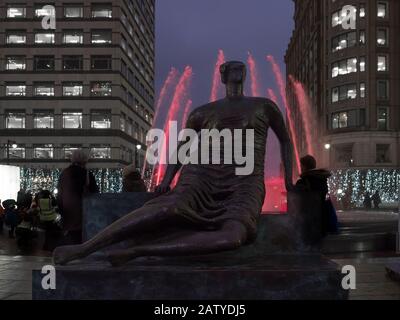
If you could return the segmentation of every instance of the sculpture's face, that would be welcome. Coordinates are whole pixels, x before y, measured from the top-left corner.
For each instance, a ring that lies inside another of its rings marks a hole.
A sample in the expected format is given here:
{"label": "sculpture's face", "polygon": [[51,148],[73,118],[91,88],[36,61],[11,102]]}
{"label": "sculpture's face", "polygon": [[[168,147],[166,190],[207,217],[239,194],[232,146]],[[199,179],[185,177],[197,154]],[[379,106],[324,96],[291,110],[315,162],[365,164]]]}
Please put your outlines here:
{"label": "sculpture's face", "polygon": [[243,63],[239,62],[228,62],[224,64],[220,67],[220,68],[222,83],[227,84],[231,83],[234,84],[242,84],[245,82],[246,76],[246,67]]}

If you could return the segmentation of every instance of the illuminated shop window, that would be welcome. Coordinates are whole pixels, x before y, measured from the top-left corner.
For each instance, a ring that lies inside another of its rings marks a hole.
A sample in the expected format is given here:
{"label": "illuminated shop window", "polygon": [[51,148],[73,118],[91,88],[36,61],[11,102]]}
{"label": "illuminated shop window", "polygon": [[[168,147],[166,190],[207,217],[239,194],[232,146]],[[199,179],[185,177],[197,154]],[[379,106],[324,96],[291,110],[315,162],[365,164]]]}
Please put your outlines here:
{"label": "illuminated shop window", "polygon": [[25,18],[26,16],[26,8],[22,6],[12,5],[10,5],[7,9],[7,18]]}
{"label": "illuminated shop window", "polygon": [[111,96],[112,92],[112,87],[111,82],[92,82],[91,85],[91,95],[100,97]]}
{"label": "illuminated shop window", "polygon": [[63,96],[69,97],[73,97],[82,96],[83,92],[83,84],[80,82],[65,82],[67,83],[63,83]]}
{"label": "illuminated shop window", "polygon": [[47,97],[54,96],[54,83],[43,83],[39,84],[34,84],[34,95],[37,96],[45,96]]}
{"label": "illuminated shop window", "polygon": [[7,56],[6,59],[6,70],[26,70],[26,57],[24,56]]}
{"label": "illuminated shop window", "polygon": [[37,129],[53,129],[54,127],[54,114],[50,111],[41,111],[37,112],[34,112],[34,128]]}
{"label": "illuminated shop window", "polygon": [[103,146],[95,146],[91,147],[91,152],[90,152],[92,160],[93,159],[110,159],[111,157],[111,147],[107,145]]}
{"label": "illuminated shop window", "polygon": [[6,128],[9,129],[24,129],[25,127],[25,113],[23,112],[7,112],[6,115]]}
{"label": "illuminated shop window", "polygon": [[26,94],[26,85],[22,83],[19,84],[17,83],[13,84],[6,84],[6,96],[25,96]]}
{"label": "illuminated shop window", "polygon": [[63,112],[63,128],[66,129],[81,129],[82,127],[82,112]]}
{"label": "illuminated shop window", "polygon": [[96,129],[110,129],[111,127],[111,110],[101,110],[97,111],[93,111],[91,114],[91,128]]}
{"label": "illuminated shop window", "polygon": [[6,43],[9,44],[25,44],[26,42],[26,32],[24,31],[7,31],[6,34]]}
{"label": "illuminated shop window", "polygon": [[51,32],[39,32],[35,34],[35,44],[54,44],[55,42],[55,33]]}

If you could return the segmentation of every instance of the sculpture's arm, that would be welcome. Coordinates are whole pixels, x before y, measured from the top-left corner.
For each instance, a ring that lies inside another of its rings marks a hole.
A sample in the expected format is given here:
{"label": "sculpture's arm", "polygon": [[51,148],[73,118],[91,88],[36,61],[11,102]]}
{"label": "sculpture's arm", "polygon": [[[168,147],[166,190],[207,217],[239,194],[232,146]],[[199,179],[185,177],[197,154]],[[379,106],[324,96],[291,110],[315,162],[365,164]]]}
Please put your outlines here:
{"label": "sculpture's arm", "polygon": [[289,192],[294,189],[293,184],[293,146],[286,127],[285,123],[284,118],[278,107],[272,102],[270,102],[269,113],[269,122],[272,129],[275,133],[280,143],[282,161],[284,166],[285,178],[285,182],[286,188]]}

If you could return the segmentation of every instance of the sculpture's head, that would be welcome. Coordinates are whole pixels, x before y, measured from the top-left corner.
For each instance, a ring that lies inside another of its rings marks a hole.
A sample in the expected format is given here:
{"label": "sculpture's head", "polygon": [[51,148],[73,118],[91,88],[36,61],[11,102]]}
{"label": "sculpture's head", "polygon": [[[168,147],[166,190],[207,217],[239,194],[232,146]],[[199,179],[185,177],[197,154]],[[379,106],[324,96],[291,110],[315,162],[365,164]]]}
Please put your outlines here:
{"label": "sculpture's head", "polygon": [[224,84],[230,84],[228,83],[237,84],[242,84],[245,82],[247,70],[246,72],[246,66],[243,62],[237,61],[229,61],[220,66],[220,70],[222,82]]}

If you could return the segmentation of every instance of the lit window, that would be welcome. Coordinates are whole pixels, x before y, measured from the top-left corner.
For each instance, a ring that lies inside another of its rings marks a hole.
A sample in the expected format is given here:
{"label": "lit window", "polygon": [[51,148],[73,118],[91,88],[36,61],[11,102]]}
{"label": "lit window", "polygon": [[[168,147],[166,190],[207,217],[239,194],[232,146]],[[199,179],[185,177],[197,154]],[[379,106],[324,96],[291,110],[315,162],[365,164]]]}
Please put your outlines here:
{"label": "lit window", "polygon": [[47,144],[45,145],[35,146],[34,149],[34,158],[39,159],[52,159],[53,157],[54,149],[52,144]]}
{"label": "lit window", "polygon": [[63,154],[64,152],[63,158],[66,159],[71,159],[72,157],[73,152],[82,148],[81,147],[80,145],[66,145],[64,146],[63,147]]}
{"label": "lit window", "polygon": [[124,51],[128,50],[127,49],[127,43],[126,39],[122,36],[121,37],[121,46]]}
{"label": "lit window", "polygon": [[79,56],[63,56],[63,70],[82,70],[83,68],[83,57],[78,55]]}
{"label": "lit window", "polygon": [[7,56],[6,59],[6,70],[26,70],[26,60],[25,56]]}
{"label": "lit window", "polygon": [[366,84],[364,83],[360,83],[360,96],[361,98],[365,98],[366,96]]}
{"label": "lit window", "polygon": [[9,129],[24,129],[25,127],[25,113],[18,112],[10,112],[6,113],[6,128]]}
{"label": "lit window", "polygon": [[43,6],[35,8],[35,17],[45,17],[43,16],[51,17],[55,17],[55,10],[54,6],[50,5],[43,5]]}
{"label": "lit window", "polygon": [[388,129],[388,113],[387,108],[379,108],[378,111],[378,130],[385,131]]}
{"label": "lit window", "polygon": [[388,33],[387,29],[379,28],[377,31],[377,44],[380,46],[386,46],[387,44],[387,38],[388,40],[387,33]]}
{"label": "lit window", "polygon": [[79,30],[73,30],[69,31],[64,31],[63,36],[63,43],[66,44],[83,44],[83,32]]}
{"label": "lit window", "polygon": [[50,96],[54,96],[54,83],[44,83],[42,84],[34,84],[34,95],[37,96],[45,96],[49,97]]}
{"label": "lit window", "polygon": [[55,42],[55,34],[50,32],[41,32],[35,34],[35,44],[54,44]]}
{"label": "lit window", "polygon": [[79,18],[83,17],[83,7],[68,6],[64,8],[64,17],[67,18]]}
{"label": "lit window", "polygon": [[63,112],[63,128],[66,129],[81,129],[82,127],[82,112]]}
{"label": "lit window", "polygon": [[91,69],[96,70],[111,70],[112,68],[112,57],[110,56],[92,56],[91,59]]}
{"label": "lit window", "polygon": [[7,8],[7,18],[25,18],[26,16],[26,8],[24,7],[15,6],[11,6]]}
{"label": "lit window", "polygon": [[63,96],[71,97],[78,96],[82,96],[83,92],[83,85],[80,81],[79,83],[63,83]]}
{"label": "lit window", "polygon": [[35,112],[34,117],[34,128],[37,129],[53,129],[54,127],[54,115],[52,112],[48,111],[46,112]]}
{"label": "lit window", "polygon": [[92,82],[91,85],[91,92],[92,96],[111,96],[112,92],[112,87],[111,82]]}
{"label": "lit window", "polygon": [[34,59],[34,70],[39,71],[43,71],[54,70],[55,62],[54,56],[35,56]]}
{"label": "lit window", "polygon": [[95,146],[91,148],[91,158],[94,159],[110,159],[111,157],[111,147],[109,146]]}
{"label": "lit window", "polygon": [[111,127],[111,111],[109,110],[107,111],[96,111],[92,112],[91,117],[91,128],[96,129],[110,129]]}
{"label": "lit window", "polygon": [[9,151],[9,157],[12,159],[24,159],[25,157],[25,147],[16,145],[18,146],[12,146],[10,147],[8,153]]}
{"label": "lit window", "polygon": [[385,72],[388,71],[387,56],[378,56],[377,67],[377,71],[381,72]]}
{"label": "lit window", "polygon": [[107,4],[101,4],[97,5],[93,5],[92,8],[91,13],[92,11],[92,17],[95,18],[112,18],[112,6]]}
{"label": "lit window", "polygon": [[26,33],[23,31],[17,31],[15,32],[8,32],[6,38],[7,45],[8,44],[25,44],[26,42]]}
{"label": "lit window", "polygon": [[6,84],[6,96],[25,96],[26,94],[26,85],[24,84]]}
{"label": "lit window", "polygon": [[349,58],[351,59],[342,60],[333,64],[332,67],[332,78],[334,78],[340,75],[346,75],[352,73],[357,72],[357,58]]}
{"label": "lit window", "polygon": [[359,17],[362,18],[364,18],[366,16],[366,12],[365,5],[360,5],[359,13]]}
{"label": "lit window", "polygon": [[94,44],[108,44],[112,43],[112,34],[111,30],[92,30],[91,37],[91,42]]}
{"label": "lit window", "polygon": [[348,116],[347,112],[341,112],[343,113],[339,113],[333,114],[332,119],[332,128],[335,129],[344,128],[348,127]]}
{"label": "lit window", "polygon": [[333,103],[350,99],[356,99],[357,97],[357,88],[356,84],[349,84],[351,85],[346,85],[338,87],[332,89],[332,103]]}
{"label": "lit window", "polygon": [[357,34],[356,32],[350,32],[343,35],[333,38],[332,43],[332,51],[334,52],[342,50],[346,48],[353,47],[357,44],[356,38]]}
{"label": "lit window", "polygon": [[366,43],[366,34],[365,30],[360,30],[359,37],[359,42],[361,45],[365,45]]}
{"label": "lit window", "polygon": [[360,57],[360,72],[365,72],[366,70],[366,58],[364,57]]}
{"label": "lit window", "polygon": [[377,9],[377,17],[383,19],[387,17],[387,8],[388,4],[385,2],[378,2]]}
{"label": "lit window", "polygon": [[121,131],[125,131],[126,127],[126,116],[123,114],[121,114],[120,119],[120,129]]}

